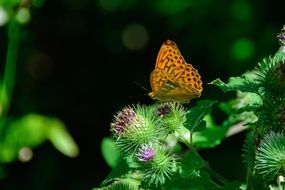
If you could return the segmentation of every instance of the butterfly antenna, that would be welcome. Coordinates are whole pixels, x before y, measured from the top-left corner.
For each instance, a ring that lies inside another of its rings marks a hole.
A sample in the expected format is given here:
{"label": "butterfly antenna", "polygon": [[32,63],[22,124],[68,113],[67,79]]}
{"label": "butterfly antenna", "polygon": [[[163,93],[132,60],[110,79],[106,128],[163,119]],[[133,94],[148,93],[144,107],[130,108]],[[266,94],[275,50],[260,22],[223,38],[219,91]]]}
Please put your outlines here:
{"label": "butterfly antenna", "polygon": [[134,83],[143,89],[147,92],[147,94],[151,91],[140,84],[134,81]]}
{"label": "butterfly antenna", "polygon": [[144,90],[148,92],[147,93],[134,96],[129,96],[129,98],[136,98],[148,95],[148,94],[150,91],[148,89],[136,82],[133,82]]}

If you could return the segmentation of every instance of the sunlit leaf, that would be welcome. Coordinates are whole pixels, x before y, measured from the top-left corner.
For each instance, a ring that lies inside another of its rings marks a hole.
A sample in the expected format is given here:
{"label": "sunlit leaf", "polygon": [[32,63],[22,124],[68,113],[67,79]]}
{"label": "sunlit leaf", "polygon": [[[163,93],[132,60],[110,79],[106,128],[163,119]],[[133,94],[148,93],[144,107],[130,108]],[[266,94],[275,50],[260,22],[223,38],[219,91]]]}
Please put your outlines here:
{"label": "sunlit leaf", "polygon": [[8,163],[16,160],[17,158],[18,153],[18,149],[17,147],[9,146],[5,144],[1,143],[0,146],[0,163]]}
{"label": "sunlit leaf", "polygon": [[205,130],[199,132],[195,132],[193,135],[193,142],[197,147],[204,148],[212,148],[221,143],[221,142],[225,137],[230,125],[218,126],[215,125],[210,115],[207,115],[204,120],[205,120],[207,124]]}
{"label": "sunlit leaf", "polygon": [[56,119],[52,119],[49,124],[48,138],[58,151],[59,151],[65,155],[71,157],[76,157],[79,153],[79,149],[77,145],[71,136],[66,129],[64,125],[60,120]]}
{"label": "sunlit leaf", "polygon": [[101,148],[102,154],[105,160],[110,167],[113,168],[117,165],[120,158],[120,152],[115,143],[111,138],[106,138],[108,137],[104,138],[102,142],[101,143]]}
{"label": "sunlit leaf", "polygon": [[3,7],[12,9],[14,7],[21,2],[19,1],[21,0],[0,0],[0,6],[4,6]]}
{"label": "sunlit leaf", "polygon": [[220,102],[219,104],[219,108],[227,114],[229,115],[235,113],[241,113],[245,111],[253,111],[255,110],[263,104],[262,100],[260,96],[254,93],[245,93],[238,91],[237,93],[237,97],[227,102]]}
{"label": "sunlit leaf", "polygon": [[35,114],[29,114],[17,119],[12,120],[7,123],[7,129],[0,145],[0,162],[11,162],[17,159],[20,148],[27,147],[34,148],[38,146],[47,140],[50,140],[57,149],[59,151],[67,156],[74,157],[78,155],[79,150],[76,144],[66,129],[64,125],[61,121],[57,119]]}
{"label": "sunlit leaf", "polygon": [[7,123],[7,129],[0,145],[0,162],[4,163],[15,161],[17,158],[19,150],[23,147],[29,147],[33,148],[38,146],[46,140],[46,133],[47,129],[45,125],[45,117],[40,116],[35,114],[29,114],[18,119],[12,120]]}
{"label": "sunlit leaf", "polygon": [[20,148],[24,146],[31,147],[35,147],[42,143],[46,140],[46,135],[48,128],[47,122],[50,120],[46,117],[35,114],[29,114],[27,115],[22,117],[11,121],[7,128],[6,135],[4,140],[4,144],[17,147]]}
{"label": "sunlit leaf", "polygon": [[239,77],[230,77],[228,83],[225,83],[219,79],[216,79],[210,83],[208,84],[213,84],[220,88],[223,92],[234,91],[239,91],[237,90],[244,92],[251,92],[255,93],[258,92],[258,86],[257,86],[250,82],[252,78],[252,73],[247,73]]}

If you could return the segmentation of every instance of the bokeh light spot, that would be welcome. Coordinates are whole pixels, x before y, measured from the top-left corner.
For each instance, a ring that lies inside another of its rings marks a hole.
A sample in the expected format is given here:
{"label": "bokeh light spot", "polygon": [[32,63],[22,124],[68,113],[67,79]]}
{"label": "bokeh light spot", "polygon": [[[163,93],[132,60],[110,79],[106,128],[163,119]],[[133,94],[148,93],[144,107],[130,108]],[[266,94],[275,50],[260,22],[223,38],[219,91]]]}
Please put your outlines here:
{"label": "bokeh light spot", "polygon": [[232,46],[231,49],[231,54],[234,59],[241,61],[248,59],[254,54],[255,50],[254,44],[250,40],[246,39],[240,39],[236,41],[235,41]]}
{"label": "bokeh light spot", "polygon": [[2,26],[6,24],[8,20],[8,15],[6,11],[3,7],[0,6],[0,26]]}
{"label": "bokeh light spot", "polygon": [[18,153],[18,157],[21,162],[27,162],[31,160],[33,156],[33,152],[31,148],[27,147],[24,147],[20,149]]}
{"label": "bokeh light spot", "polygon": [[141,50],[141,49],[145,47],[148,42],[149,37],[148,34],[148,33],[144,26],[135,23],[129,25],[123,30],[122,35],[122,40],[125,47],[130,50],[135,51]]}
{"label": "bokeh light spot", "polygon": [[233,17],[239,20],[250,20],[252,17],[252,11],[253,13],[252,6],[249,4],[250,3],[242,0],[238,0],[240,1],[235,1],[231,6],[230,10]]}
{"label": "bokeh light spot", "polygon": [[17,21],[21,24],[25,24],[29,22],[31,17],[31,15],[29,9],[25,8],[21,8],[17,13],[16,17]]}

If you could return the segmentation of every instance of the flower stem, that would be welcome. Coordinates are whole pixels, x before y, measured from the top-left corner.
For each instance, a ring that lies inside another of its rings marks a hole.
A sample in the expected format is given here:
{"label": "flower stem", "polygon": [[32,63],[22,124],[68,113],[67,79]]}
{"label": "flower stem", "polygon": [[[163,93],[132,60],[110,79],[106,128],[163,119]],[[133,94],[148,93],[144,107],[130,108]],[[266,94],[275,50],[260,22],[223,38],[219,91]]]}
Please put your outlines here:
{"label": "flower stem", "polygon": [[8,25],[7,31],[8,39],[8,44],[7,51],[3,81],[2,87],[0,91],[0,123],[0,139],[1,139],[5,125],[12,97],[15,80],[16,70],[16,65],[17,61],[18,53],[20,30],[20,26],[18,22],[12,18],[9,22]]}
{"label": "flower stem", "polygon": [[207,170],[213,178],[214,179],[221,183],[222,185],[223,183],[223,185],[228,183],[228,180],[226,179],[218,173],[213,169],[212,169],[208,163],[206,161],[204,165],[205,170]]}

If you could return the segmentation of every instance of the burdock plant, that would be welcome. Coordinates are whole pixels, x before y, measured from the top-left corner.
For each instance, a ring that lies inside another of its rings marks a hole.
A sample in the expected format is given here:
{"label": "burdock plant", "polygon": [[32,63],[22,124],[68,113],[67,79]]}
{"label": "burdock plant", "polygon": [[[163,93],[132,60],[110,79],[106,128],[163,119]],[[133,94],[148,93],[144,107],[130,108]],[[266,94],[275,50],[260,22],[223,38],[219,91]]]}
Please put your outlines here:
{"label": "burdock plant", "polygon": [[[284,132],[285,128],[285,25],[277,36],[280,47],[276,54],[260,61],[254,69],[238,77],[231,77],[227,83],[222,82],[219,78],[209,83],[216,86],[224,92],[233,91],[237,92],[237,97],[228,102],[219,102],[211,100],[201,100],[189,107],[176,102],[155,103],[151,105],[135,105],[127,106],[116,114],[111,125],[112,138],[105,138],[102,143],[102,152],[107,162],[112,168],[110,175],[104,180],[99,189],[189,189],[202,190],[206,189],[221,190],[245,189],[249,190],[276,189],[285,189],[285,136]],[[246,129],[247,133],[243,146],[243,152],[242,156],[247,172],[246,182],[229,181],[213,170],[208,163],[199,154],[199,150],[205,148],[213,148],[221,143],[223,139]],[[215,124],[214,119],[211,114],[212,108],[215,104],[228,114],[228,118],[219,125]],[[176,84],[169,83],[169,87],[174,88]]]}
{"label": "burdock plant", "polygon": [[219,80],[212,81],[224,91],[241,91],[252,96],[250,103],[240,108],[235,110],[235,112],[252,112],[258,119],[252,123],[248,124],[249,128],[248,133],[243,148],[243,157],[247,170],[247,189],[284,189],[284,183],[279,180],[284,178],[285,172],[284,163],[285,165],[285,140],[284,136],[285,122],[285,70],[285,24],[281,31],[277,36],[280,47],[276,54],[262,60],[256,67],[256,68],[240,77],[232,77],[227,84],[224,83]]}

